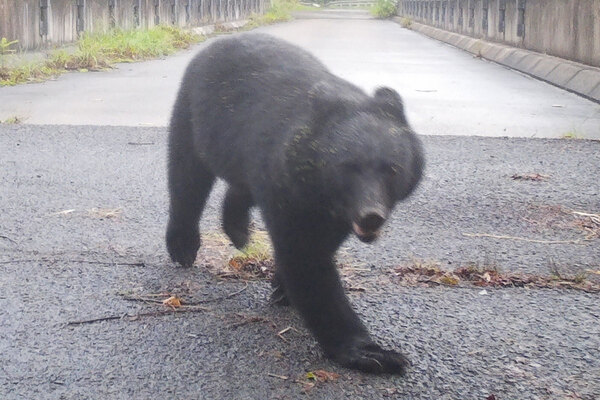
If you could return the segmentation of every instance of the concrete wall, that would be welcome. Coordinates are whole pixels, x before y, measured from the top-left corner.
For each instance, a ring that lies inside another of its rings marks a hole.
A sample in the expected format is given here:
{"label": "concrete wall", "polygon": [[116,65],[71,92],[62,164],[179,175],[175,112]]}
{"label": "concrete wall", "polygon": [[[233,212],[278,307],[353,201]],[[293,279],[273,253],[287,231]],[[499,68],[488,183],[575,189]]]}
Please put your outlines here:
{"label": "concrete wall", "polygon": [[158,24],[184,26],[195,26],[247,18],[253,13],[262,14],[270,0],[0,0],[0,38],[5,37],[10,41],[19,40],[20,49],[35,49],[75,41],[82,32],[104,32],[113,27],[128,29],[139,27],[148,28]]}
{"label": "concrete wall", "polygon": [[572,60],[594,66],[600,66],[600,0],[398,0],[398,14],[428,25],[474,37],[508,44]]}

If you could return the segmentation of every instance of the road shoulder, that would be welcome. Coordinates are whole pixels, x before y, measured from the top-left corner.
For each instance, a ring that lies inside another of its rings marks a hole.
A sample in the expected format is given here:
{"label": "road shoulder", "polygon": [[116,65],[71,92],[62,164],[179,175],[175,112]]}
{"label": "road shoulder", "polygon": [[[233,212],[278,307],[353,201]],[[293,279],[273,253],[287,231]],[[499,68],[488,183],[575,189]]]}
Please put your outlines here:
{"label": "road shoulder", "polygon": [[[444,42],[468,52],[474,55],[497,63],[526,74],[594,101],[600,102],[600,69],[590,66],[524,49],[487,41],[421,24],[413,21],[410,25],[410,29],[440,41]],[[393,21],[401,23],[402,17],[395,17]]]}

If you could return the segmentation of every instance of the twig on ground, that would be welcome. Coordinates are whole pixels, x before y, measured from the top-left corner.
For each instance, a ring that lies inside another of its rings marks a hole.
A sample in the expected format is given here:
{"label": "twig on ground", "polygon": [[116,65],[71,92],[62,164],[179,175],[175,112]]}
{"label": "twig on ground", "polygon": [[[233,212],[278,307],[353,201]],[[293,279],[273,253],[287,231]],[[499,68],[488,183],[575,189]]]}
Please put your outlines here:
{"label": "twig on ground", "polygon": [[0,264],[6,264],[19,263],[23,263],[41,261],[38,259],[18,259],[16,260],[10,260],[0,261]]}
{"label": "twig on ground", "polygon": [[523,241],[535,243],[548,244],[582,244],[582,240],[542,240],[525,238],[521,237],[517,237],[505,235],[499,235],[480,233],[474,233],[476,234],[468,233],[463,233],[463,236],[472,237],[485,237],[489,238],[502,239]]}
{"label": "twig on ground", "polygon": [[279,375],[271,373],[267,373],[267,376],[277,378],[283,380],[287,380],[290,378],[287,376]]}
{"label": "twig on ground", "polygon": [[129,316],[128,314],[123,314],[125,315],[120,315],[110,316],[92,319],[76,321],[70,321],[66,324],[67,326],[80,325],[89,324],[103,321],[107,321],[112,320],[121,319],[125,318]]}
{"label": "twig on ground", "polygon": [[297,332],[300,333],[297,329],[292,326],[287,326],[289,327],[285,328],[277,333],[277,336],[285,342],[288,342],[288,338],[287,340],[283,335],[288,332],[292,330]]}
{"label": "twig on ground", "polygon": [[0,239],[3,239],[8,241],[14,244],[18,244],[17,242],[7,236],[3,235],[0,235]]}
{"label": "twig on ground", "polygon": [[81,325],[88,324],[105,321],[123,319],[127,319],[134,320],[141,317],[161,316],[166,315],[178,313],[189,312],[195,312],[208,311],[211,309],[200,307],[182,306],[176,309],[172,309],[150,312],[141,313],[133,314],[115,315],[92,319],[76,321],[71,321],[66,324],[68,326]]}
{"label": "twig on ground", "polygon": [[[121,296],[124,300],[131,301],[137,301],[141,302],[150,303],[162,304],[164,300],[156,300],[151,297],[158,297],[167,298],[173,295],[169,293],[160,293],[158,294],[134,295],[129,295],[121,294]],[[248,282],[245,282],[245,286],[241,289],[230,294],[212,299],[194,301],[192,302],[184,301],[184,306],[192,306],[209,303],[216,302],[228,299],[240,294],[248,288]]]}
{"label": "twig on ground", "polygon": [[66,260],[54,260],[54,262],[62,261],[67,262],[68,262],[91,264],[113,265],[118,266],[133,266],[144,267],[146,266],[144,262],[119,262],[99,261],[95,261],[79,259],[70,259]]}
{"label": "twig on ground", "polygon": [[80,259],[56,259],[40,258],[38,259],[16,259],[10,260],[0,261],[0,264],[20,263],[37,262],[44,262],[55,263],[59,262],[72,263],[93,264],[104,265],[127,266],[133,266],[144,267],[147,265],[143,262],[135,262],[131,263],[127,262],[101,261],[96,261]]}
{"label": "twig on ground", "polygon": [[259,322],[266,323],[268,322],[272,324],[274,323],[268,318],[254,315],[255,316],[249,316],[241,314],[236,314],[243,319],[242,321],[229,325],[229,328],[235,328],[240,327],[251,323]]}

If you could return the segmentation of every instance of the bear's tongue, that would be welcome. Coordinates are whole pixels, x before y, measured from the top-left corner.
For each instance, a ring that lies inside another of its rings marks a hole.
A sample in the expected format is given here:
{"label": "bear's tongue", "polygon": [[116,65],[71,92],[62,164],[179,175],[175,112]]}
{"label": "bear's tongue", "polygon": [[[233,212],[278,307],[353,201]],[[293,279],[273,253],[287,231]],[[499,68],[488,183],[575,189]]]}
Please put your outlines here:
{"label": "bear's tongue", "polygon": [[378,230],[369,232],[365,231],[355,222],[352,223],[353,230],[356,235],[360,240],[364,242],[369,243],[376,239],[378,235],[379,231]]}

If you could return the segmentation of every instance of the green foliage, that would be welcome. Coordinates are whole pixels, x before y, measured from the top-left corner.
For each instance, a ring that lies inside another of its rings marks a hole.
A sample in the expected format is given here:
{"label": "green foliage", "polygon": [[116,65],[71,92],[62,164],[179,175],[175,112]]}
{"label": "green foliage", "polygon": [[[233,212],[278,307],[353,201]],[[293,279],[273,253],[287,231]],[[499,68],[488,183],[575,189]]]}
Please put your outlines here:
{"label": "green foliage", "polygon": [[266,261],[272,259],[272,248],[270,240],[267,233],[263,231],[254,231],[250,237],[249,242],[244,249],[237,251],[235,256],[239,259],[246,260]]}
{"label": "green foliage", "polygon": [[9,86],[34,81],[39,81],[60,74],[60,71],[48,65],[44,62],[32,62],[19,65],[18,67],[4,68],[0,69],[0,86]]}
{"label": "green foliage", "polygon": [[[186,48],[193,43],[201,41],[202,37],[177,27],[169,26],[158,26],[148,30],[124,30],[116,29],[106,33],[84,34],[77,44],[77,48],[73,53],[62,50],[56,51],[50,54],[47,60],[40,62],[24,64],[13,68],[0,68],[0,86],[13,85],[26,82],[43,80],[69,70],[89,71],[110,68],[113,64],[121,62],[130,62],[160,57],[174,53],[177,49]],[[5,42],[4,38],[0,43],[0,49],[7,47],[15,42]]]}
{"label": "green foliage", "polygon": [[15,51],[14,49],[10,49],[11,46],[17,44],[19,40],[9,41],[4,37],[3,36],[0,40],[0,56],[11,53],[14,53]]}
{"label": "green foliage", "polygon": [[12,116],[3,121],[0,121],[0,123],[5,124],[20,124],[22,121],[22,119],[17,116]]}
{"label": "green foliage", "polygon": [[377,2],[370,10],[373,15],[378,18],[390,18],[396,15],[396,3],[392,0],[377,0]]}
{"label": "green foliage", "polygon": [[567,139],[582,139],[583,137],[583,135],[581,133],[576,130],[572,130],[562,135],[562,138]]}
{"label": "green foliage", "polygon": [[14,49],[10,49],[11,46],[18,43],[18,41],[19,40],[9,41],[4,37],[3,36],[0,40],[0,78],[4,68],[4,55],[12,53],[16,52],[15,51]]}
{"label": "green foliage", "polygon": [[78,42],[78,52],[74,54],[74,58],[85,68],[104,68],[113,63],[122,62],[129,62],[164,56],[174,53],[177,49],[186,48],[191,44],[201,41],[200,36],[172,26],[158,26],[148,30],[126,30],[116,29],[108,33],[94,34],[86,34]]}
{"label": "green foliage", "polygon": [[258,26],[271,24],[279,22],[289,21],[291,18],[291,12],[299,8],[299,4],[298,0],[273,0],[271,7],[262,15],[253,14],[250,18],[250,22],[247,24],[246,29],[251,29]]}

